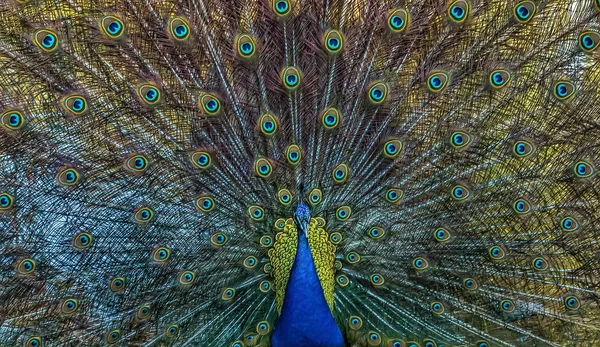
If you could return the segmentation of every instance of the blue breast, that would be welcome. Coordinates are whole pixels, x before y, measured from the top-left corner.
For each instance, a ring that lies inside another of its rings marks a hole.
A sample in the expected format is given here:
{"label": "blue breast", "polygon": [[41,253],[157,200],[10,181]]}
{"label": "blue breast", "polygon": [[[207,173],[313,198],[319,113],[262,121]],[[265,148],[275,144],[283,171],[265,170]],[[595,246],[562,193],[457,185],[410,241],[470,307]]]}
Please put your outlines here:
{"label": "blue breast", "polygon": [[346,347],[342,334],[333,317],[326,302],[315,267],[306,236],[300,231],[296,256],[286,290],[284,302],[280,316],[276,324],[271,340],[273,347]]}

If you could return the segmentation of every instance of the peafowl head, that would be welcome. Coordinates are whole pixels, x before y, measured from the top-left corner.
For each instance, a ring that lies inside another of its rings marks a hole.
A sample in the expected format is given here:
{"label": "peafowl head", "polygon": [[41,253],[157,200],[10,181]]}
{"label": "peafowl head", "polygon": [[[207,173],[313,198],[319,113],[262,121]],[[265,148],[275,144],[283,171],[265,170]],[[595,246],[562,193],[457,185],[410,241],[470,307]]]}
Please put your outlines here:
{"label": "peafowl head", "polygon": [[301,201],[297,206],[294,215],[294,220],[299,230],[303,232],[306,236],[308,231],[308,225],[310,221],[311,213],[310,215],[310,210],[308,206]]}

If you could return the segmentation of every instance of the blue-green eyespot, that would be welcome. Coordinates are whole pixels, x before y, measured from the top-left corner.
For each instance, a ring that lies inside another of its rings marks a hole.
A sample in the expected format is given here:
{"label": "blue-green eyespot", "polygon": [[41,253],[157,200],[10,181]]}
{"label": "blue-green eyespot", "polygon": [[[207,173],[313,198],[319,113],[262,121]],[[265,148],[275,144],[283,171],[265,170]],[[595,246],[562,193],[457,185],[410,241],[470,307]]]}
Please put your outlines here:
{"label": "blue-green eyespot", "polygon": [[589,30],[582,32],[579,36],[579,45],[582,50],[587,53],[591,53],[597,49],[600,43],[600,34],[596,31]]}
{"label": "blue-green eyespot", "polygon": [[397,8],[390,11],[388,15],[387,25],[389,30],[394,33],[398,33],[402,32],[407,28],[410,23],[410,16],[407,10],[403,8]]}
{"label": "blue-green eyespot", "polygon": [[270,162],[266,159],[264,158],[260,158],[255,161],[254,166],[255,173],[261,178],[265,178],[269,177],[272,173],[272,166]]}
{"label": "blue-green eyespot", "polygon": [[343,48],[344,42],[344,38],[341,32],[333,29],[328,29],[323,36],[323,45],[325,48],[326,52],[330,54],[330,55],[334,55],[340,52]]}
{"label": "blue-green eyespot", "polygon": [[41,29],[34,32],[33,37],[33,43],[40,48],[45,52],[50,52],[55,50],[58,46],[59,41],[57,33],[50,29]]}
{"label": "blue-green eyespot", "polygon": [[169,20],[168,27],[169,32],[174,39],[178,41],[184,41],[188,39],[190,35],[190,27],[186,18],[180,17],[174,17]]}
{"label": "blue-green eyespot", "polygon": [[532,1],[521,1],[514,6],[514,18],[520,23],[524,24],[529,22],[533,17],[536,11],[536,4]]}
{"label": "blue-green eyespot", "polygon": [[296,90],[300,86],[302,78],[302,75],[299,69],[295,67],[287,67],[282,70],[281,75],[281,79],[285,87],[290,91]]}
{"label": "blue-green eyespot", "polygon": [[24,118],[22,112],[17,110],[7,110],[0,114],[0,125],[6,129],[11,130],[17,130],[23,126],[24,122]]}
{"label": "blue-green eyespot", "polygon": [[277,16],[283,18],[288,16],[291,12],[292,4],[292,0],[271,0],[273,10]]}
{"label": "blue-green eyespot", "polygon": [[240,58],[246,59],[250,59],[256,56],[256,41],[251,35],[247,34],[241,34],[236,37],[235,42],[235,46],[237,54]]}
{"label": "blue-green eyespot", "polygon": [[146,104],[150,105],[154,105],[158,103],[161,98],[161,94],[159,90],[154,83],[143,83],[138,85],[136,89],[138,97]]}
{"label": "blue-green eyespot", "polygon": [[341,121],[341,115],[340,111],[336,108],[335,107],[331,107],[329,108],[328,108],[323,112],[321,117],[321,121],[323,125],[326,129],[333,129],[337,127],[340,123]]}
{"label": "blue-green eyespot", "polygon": [[510,73],[506,70],[502,69],[498,69],[491,72],[489,76],[489,82],[491,86],[495,89],[500,89],[506,86],[510,81],[512,77]]}
{"label": "blue-green eyespot", "polygon": [[101,18],[99,22],[99,26],[102,32],[108,37],[113,39],[118,38],[123,35],[125,31],[125,27],[123,21],[119,17],[112,15],[108,15]]}
{"label": "blue-green eyespot", "polygon": [[292,144],[287,147],[286,152],[286,158],[288,162],[292,165],[295,165],[299,163],[302,157],[302,153],[300,148],[297,144]]}
{"label": "blue-green eyespot", "polygon": [[221,103],[219,99],[214,95],[210,93],[200,93],[199,98],[199,105],[202,110],[206,115],[213,116],[219,114],[221,111]]}
{"label": "blue-green eyespot", "polygon": [[458,0],[451,3],[447,10],[447,14],[451,21],[458,23],[463,23],[468,17],[471,7],[470,3],[465,0]]}
{"label": "blue-green eyespot", "polygon": [[435,93],[441,92],[446,88],[450,81],[450,76],[447,72],[443,71],[438,71],[436,72],[432,72],[429,76],[427,80],[427,86],[429,90]]}
{"label": "blue-green eyespot", "polygon": [[86,112],[88,108],[87,100],[81,95],[73,94],[75,95],[69,95],[61,99],[61,107],[67,112],[77,116],[82,114]]}
{"label": "blue-green eyespot", "polygon": [[558,80],[554,85],[553,90],[553,94],[557,99],[561,101],[570,99],[571,98],[575,95],[576,89],[575,85],[569,81],[567,80]]}
{"label": "blue-green eyespot", "polygon": [[268,135],[272,135],[276,133],[278,126],[278,120],[276,116],[274,114],[270,113],[266,113],[260,116],[258,124],[260,129],[263,134]]}
{"label": "blue-green eyespot", "polygon": [[380,105],[385,101],[387,97],[389,92],[389,88],[388,84],[382,81],[378,81],[373,83],[372,83],[368,90],[368,97],[371,104],[376,105]]}
{"label": "blue-green eyespot", "polygon": [[200,150],[192,153],[191,152],[190,159],[191,163],[196,167],[201,169],[205,169],[209,167],[210,167],[212,161],[211,156],[208,152]]}

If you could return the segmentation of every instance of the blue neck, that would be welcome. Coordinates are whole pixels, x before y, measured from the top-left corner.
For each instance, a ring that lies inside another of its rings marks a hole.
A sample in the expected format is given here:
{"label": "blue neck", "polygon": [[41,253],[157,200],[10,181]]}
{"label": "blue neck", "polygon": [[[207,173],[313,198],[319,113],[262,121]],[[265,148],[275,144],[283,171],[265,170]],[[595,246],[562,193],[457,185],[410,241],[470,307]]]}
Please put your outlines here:
{"label": "blue neck", "polygon": [[305,232],[299,231],[298,248],[287,286],[281,314],[276,324],[271,340],[272,347],[342,347],[346,346],[341,332],[334,319],[326,302],[316,270]]}

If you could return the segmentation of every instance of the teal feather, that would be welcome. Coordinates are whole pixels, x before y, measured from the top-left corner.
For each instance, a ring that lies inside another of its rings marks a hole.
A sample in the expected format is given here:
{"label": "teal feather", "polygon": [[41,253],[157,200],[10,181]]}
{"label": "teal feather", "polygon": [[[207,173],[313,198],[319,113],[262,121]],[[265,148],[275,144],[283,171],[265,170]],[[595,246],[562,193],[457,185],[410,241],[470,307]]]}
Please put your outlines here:
{"label": "teal feather", "polygon": [[596,170],[600,162],[599,83],[600,1],[523,0],[457,1],[274,0],[224,1],[9,0],[0,5],[0,346],[317,346],[375,346],[411,347],[488,346],[592,346],[600,344],[599,182]]}

